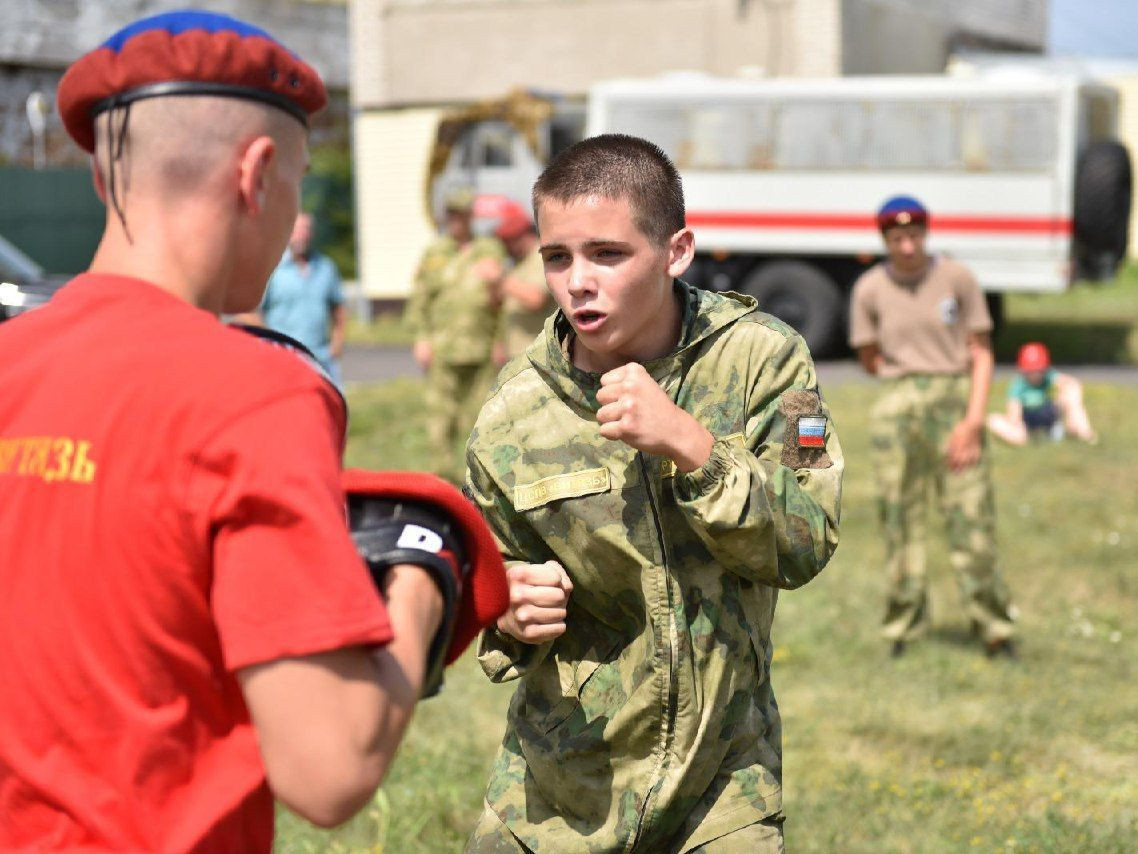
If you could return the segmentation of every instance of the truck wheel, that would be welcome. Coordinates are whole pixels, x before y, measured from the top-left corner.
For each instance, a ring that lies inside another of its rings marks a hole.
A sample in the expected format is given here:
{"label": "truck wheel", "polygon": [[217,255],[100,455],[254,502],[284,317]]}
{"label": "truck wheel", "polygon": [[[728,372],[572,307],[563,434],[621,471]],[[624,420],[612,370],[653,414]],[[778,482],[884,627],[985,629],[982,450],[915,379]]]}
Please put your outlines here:
{"label": "truck wheel", "polygon": [[773,261],[759,266],[742,283],[742,291],[755,297],[761,309],[786,322],[803,336],[813,356],[818,357],[829,355],[839,343],[844,311],[844,302],[841,292],[831,278],[818,268],[805,261]]}
{"label": "truck wheel", "polygon": [[1090,144],[1080,156],[1076,171],[1074,209],[1074,233],[1084,256],[1094,260],[1095,266],[1114,268],[1126,255],[1132,192],[1132,175],[1129,155],[1124,145],[1112,140],[1100,140]]}

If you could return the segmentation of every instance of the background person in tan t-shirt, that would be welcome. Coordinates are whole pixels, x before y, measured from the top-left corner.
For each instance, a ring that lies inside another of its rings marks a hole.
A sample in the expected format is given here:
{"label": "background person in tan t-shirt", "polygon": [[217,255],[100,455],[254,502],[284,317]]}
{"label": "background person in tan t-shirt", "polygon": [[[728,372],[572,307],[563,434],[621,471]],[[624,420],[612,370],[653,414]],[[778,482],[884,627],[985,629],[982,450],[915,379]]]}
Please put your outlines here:
{"label": "background person in tan t-shirt", "polygon": [[971,272],[952,260],[929,256],[925,249],[927,212],[917,200],[900,195],[887,201],[876,216],[889,258],[861,275],[852,293],[850,339],[866,372],[883,379],[881,393],[872,410],[872,442],[890,587],[883,632],[896,656],[929,626],[929,612],[925,558],[926,521],[930,492],[936,492],[947,523],[950,555],[974,630],[979,634],[989,655],[1013,654],[1014,609],[996,566],[994,504],[984,435],[985,409],[994,363],[990,341],[991,319],[981,290]]}

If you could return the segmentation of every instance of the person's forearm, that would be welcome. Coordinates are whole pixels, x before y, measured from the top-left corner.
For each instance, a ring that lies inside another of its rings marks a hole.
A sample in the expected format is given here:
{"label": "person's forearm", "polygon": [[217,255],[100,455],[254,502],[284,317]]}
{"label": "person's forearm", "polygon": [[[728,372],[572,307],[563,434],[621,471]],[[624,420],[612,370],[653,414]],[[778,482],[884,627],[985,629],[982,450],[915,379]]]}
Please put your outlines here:
{"label": "person's forearm", "polygon": [[330,350],[334,356],[339,356],[342,352],[345,339],[346,329],[346,312],[341,305],[333,312],[333,320],[332,327],[330,331]]}
{"label": "person's forearm", "polygon": [[285,658],[245,668],[237,674],[257,732],[270,786],[277,797],[305,818],[324,827],[344,822],[369,801],[386,774],[421,691],[427,649],[441,619],[442,597],[429,574],[415,566],[396,566],[389,572],[384,592],[395,638],[381,650],[347,647],[295,658]]}
{"label": "person's forearm", "polygon": [[394,636],[393,641],[375,654],[385,675],[381,680],[391,697],[410,707],[418,700],[426,670],[428,649],[442,620],[443,601],[438,586],[423,568],[410,565],[398,565],[389,570],[384,587],[384,596]]}
{"label": "person's forearm", "polygon": [[[363,726],[359,732],[360,767],[366,770],[364,785],[357,787],[356,803],[350,805],[347,814],[351,815],[361,808],[385,776],[396,753],[420,695],[426,667],[427,650],[441,619],[442,598],[436,585],[420,567],[399,565],[389,571],[384,589],[384,596],[395,637],[389,644],[373,653],[375,685],[379,693],[377,708],[369,715],[366,710],[355,709],[361,720],[370,721],[372,726]],[[352,694],[367,699],[366,693]],[[352,713],[344,708],[345,718]]]}
{"label": "person's forearm", "polygon": [[545,304],[547,297],[547,292],[544,287],[537,287],[530,282],[508,274],[502,281],[503,293],[507,296],[512,297],[526,309],[530,311],[535,311],[539,309]]}
{"label": "person's forearm", "polygon": [[800,483],[796,470],[769,458],[757,457],[756,452],[730,453],[725,442],[718,442],[710,466],[693,474],[677,474],[674,486],[677,502],[689,526],[703,542],[720,567],[747,580],[788,590],[804,585],[822,571],[836,547],[838,538],[838,502],[843,465],[836,443],[830,440],[836,458],[826,460],[826,467],[812,470],[810,479]]}
{"label": "person's forearm", "polygon": [[400,565],[390,569],[383,589],[394,637],[390,643],[374,652],[375,678],[381,697],[373,731],[362,750],[380,764],[377,770],[381,780],[395,754],[421,693],[428,649],[442,618],[442,598],[437,586],[424,570],[416,566]]}
{"label": "person's forearm", "polygon": [[984,424],[994,365],[994,358],[991,348],[987,346],[975,346],[972,348],[971,385],[967,409],[964,420],[970,424],[980,427]]}

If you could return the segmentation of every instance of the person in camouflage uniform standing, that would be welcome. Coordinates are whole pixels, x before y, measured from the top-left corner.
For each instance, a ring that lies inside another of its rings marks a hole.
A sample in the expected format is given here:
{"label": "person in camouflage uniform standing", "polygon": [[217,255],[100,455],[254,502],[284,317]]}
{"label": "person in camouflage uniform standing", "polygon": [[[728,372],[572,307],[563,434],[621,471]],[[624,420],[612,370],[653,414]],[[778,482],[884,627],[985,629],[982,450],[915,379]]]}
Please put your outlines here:
{"label": "person in camouflage uniform standing", "polygon": [[404,319],[416,337],[413,348],[414,357],[427,374],[428,435],[436,473],[458,484],[464,475],[456,453],[456,444],[467,437],[493,379],[492,349],[497,332],[501,297],[486,268],[487,260],[499,262],[505,256],[500,242],[491,237],[475,238],[471,229],[474,193],[466,188],[452,191],[446,198],[446,233],[427,247],[420,262]]}
{"label": "person in camouflage uniform standing", "polygon": [[534,196],[547,281],[559,307],[527,351],[504,367],[467,445],[468,491],[484,513],[507,560],[512,595],[508,613],[480,641],[480,664],[493,681],[519,680],[486,794],[486,808],[468,844],[468,851],[758,852],[783,850],[780,717],[769,679],[772,656],[771,627],[778,590],[800,587],[821,572],[837,545],[843,457],[805,343],[789,326],[757,310],[752,298],[697,290],[679,280],[695,253],[678,174],[663,152],[643,139],[607,134],[577,143],[554,160],[535,185]]}
{"label": "person in camouflage uniform standing", "polygon": [[890,585],[883,631],[895,657],[903,653],[908,642],[928,630],[929,612],[925,558],[927,504],[933,491],[938,496],[947,521],[951,565],[956,571],[974,630],[979,634],[989,655],[1013,655],[1014,609],[996,566],[995,513],[984,431],[986,403],[993,370],[990,315],[977,282],[966,268],[948,259],[930,256],[925,251],[927,212],[916,199],[902,195],[889,200],[876,215],[889,258],[864,273],[854,286],[851,304],[850,342],[866,371],[882,379],[882,389],[871,413],[874,465],[878,476],[880,513]]}

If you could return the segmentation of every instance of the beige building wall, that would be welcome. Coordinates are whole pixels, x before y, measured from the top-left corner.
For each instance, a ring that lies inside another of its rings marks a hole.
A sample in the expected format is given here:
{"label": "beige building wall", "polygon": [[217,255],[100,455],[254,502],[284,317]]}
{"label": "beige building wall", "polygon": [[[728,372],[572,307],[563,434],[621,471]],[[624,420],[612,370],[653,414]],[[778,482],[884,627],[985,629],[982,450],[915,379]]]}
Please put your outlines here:
{"label": "beige building wall", "polygon": [[365,295],[372,298],[400,298],[406,296],[421,252],[436,232],[425,207],[423,189],[428,160],[441,110],[436,107],[379,111],[357,116],[354,125],[354,165],[357,188],[357,224],[359,260],[359,278]]}
{"label": "beige building wall", "polygon": [[[517,86],[580,95],[594,82],[615,77],[648,76],[670,71],[702,71],[715,74],[820,75],[839,73],[841,0],[536,0],[450,0],[436,3],[411,0],[353,0],[353,25],[368,36],[362,45],[352,36],[357,68],[372,62],[370,73],[356,76],[357,102],[363,106],[448,102],[495,97]],[[376,69],[369,53],[382,44],[382,68]]]}
{"label": "beige building wall", "polygon": [[497,96],[517,86],[580,96],[596,81],[618,77],[650,76],[669,71],[700,71],[716,75],[819,76],[858,73],[942,72],[953,50],[983,47],[1041,52],[1046,40],[1047,0],[352,0],[355,103],[367,107],[467,101]]}

